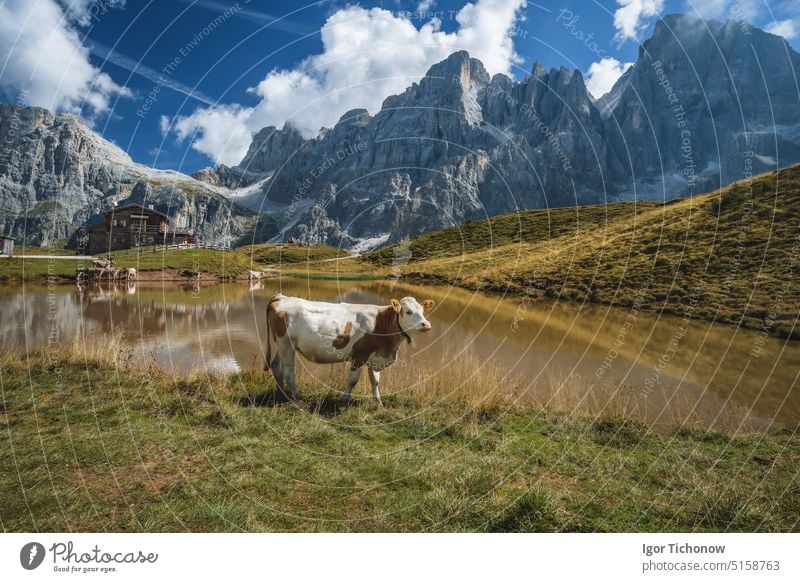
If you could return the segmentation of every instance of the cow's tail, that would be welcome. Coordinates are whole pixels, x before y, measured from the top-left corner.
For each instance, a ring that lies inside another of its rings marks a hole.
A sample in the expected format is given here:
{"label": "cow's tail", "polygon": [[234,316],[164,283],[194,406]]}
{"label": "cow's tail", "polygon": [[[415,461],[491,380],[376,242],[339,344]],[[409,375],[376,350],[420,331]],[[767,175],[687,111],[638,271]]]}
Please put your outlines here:
{"label": "cow's tail", "polygon": [[264,367],[264,371],[270,371],[272,359],[272,340],[270,326],[270,311],[273,310],[273,303],[277,302],[282,295],[278,294],[273,296],[269,301],[266,310],[266,349]]}

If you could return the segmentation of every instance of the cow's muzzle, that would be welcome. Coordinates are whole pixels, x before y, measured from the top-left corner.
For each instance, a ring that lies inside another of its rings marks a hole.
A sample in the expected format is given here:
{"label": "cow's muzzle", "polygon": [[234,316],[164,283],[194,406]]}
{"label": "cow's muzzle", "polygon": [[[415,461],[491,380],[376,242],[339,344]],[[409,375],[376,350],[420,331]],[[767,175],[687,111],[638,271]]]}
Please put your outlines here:
{"label": "cow's muzzle", "polygon": [[426,322],[419,325],[419,331],[424,332],[430,331],[432,328],[431,324],[428,322]]}

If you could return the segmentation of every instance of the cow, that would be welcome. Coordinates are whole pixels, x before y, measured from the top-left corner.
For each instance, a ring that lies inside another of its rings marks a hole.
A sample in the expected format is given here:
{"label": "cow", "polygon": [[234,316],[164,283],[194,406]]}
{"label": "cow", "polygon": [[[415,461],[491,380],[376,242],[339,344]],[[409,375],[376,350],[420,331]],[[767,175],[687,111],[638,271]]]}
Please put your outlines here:
{"label": "cow", "polygon": [[367,368],[375,402],[382,405],[379,388],[380,372],[396,361],[399,346],[405,341],[410,344],[415,334],[431,331],[431,324],[424,315],[435,305],[431,299],[419,303],[415,298],[391,299],[389,306],[318,302],[277,294],[269,300],[267,308],[267,328],[265,370],[271,369],[280,393],[285,396],[287,388],[293,398],[300,398],[295,381],[295,353],[299,353],[312,362],[329,364],[351,362],[349,377],[341,402],[346,403],[361,375],[363,366]]}
{"label": "cow", "polygon": [[113,280],[120,282],[127,281],[132,281],[136,280],[137,276],[137,270],[134,268],[120,268],[118,269],[112,269]]}

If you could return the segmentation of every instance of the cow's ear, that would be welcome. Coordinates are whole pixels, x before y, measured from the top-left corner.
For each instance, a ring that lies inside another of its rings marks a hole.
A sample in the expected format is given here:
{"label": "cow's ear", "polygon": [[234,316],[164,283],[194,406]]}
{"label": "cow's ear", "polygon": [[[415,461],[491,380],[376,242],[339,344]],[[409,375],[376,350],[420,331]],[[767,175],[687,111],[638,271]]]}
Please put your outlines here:
{"label": "cow's ear", "polygon": [[435,303],[434,301],[429,299],[430,300],[424,300],[422,304],[423,308],[423,311],[427,312],[428,311],[433,308],[433,307]]}
{"label": "cow's ear", "polygon": [[400,302],[396,299],[391,299],[390,302],[390,306],[398,313],[400,313],[401,309],[401,307]]}

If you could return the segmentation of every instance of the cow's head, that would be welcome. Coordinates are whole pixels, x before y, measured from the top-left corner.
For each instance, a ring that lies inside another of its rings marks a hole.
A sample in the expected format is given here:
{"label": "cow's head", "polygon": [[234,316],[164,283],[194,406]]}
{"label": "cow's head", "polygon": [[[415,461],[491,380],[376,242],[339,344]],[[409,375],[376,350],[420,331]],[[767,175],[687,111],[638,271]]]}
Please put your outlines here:
{"label": "cow's head", "polygon": [[405,297],[399,301],[395,299],[391,299],[391,305],[398,314],[398,319],[401,329],[409,334],[414,334],[431,330],[431,323],[425,318],[425,312],[429,311],[434,305],[434,301],[430,300],[424,300],[421,305],[414,297]]}

